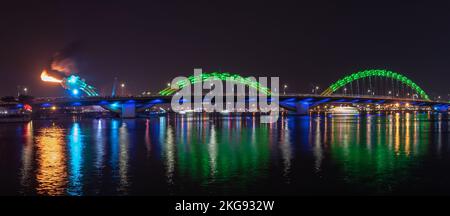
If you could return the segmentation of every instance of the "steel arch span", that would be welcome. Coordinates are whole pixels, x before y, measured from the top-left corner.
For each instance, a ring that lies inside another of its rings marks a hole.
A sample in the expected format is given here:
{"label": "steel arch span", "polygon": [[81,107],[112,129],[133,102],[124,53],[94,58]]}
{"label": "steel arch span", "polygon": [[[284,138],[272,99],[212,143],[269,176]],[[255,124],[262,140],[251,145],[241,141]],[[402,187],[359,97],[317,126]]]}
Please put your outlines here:
{"label": "steel arch span", "polygon": [[337,81],[327,88],[321,95],[324,96],[328,96],[332,94],[348,84],[358,80],[370,77],[381,77],[390,78],[398,81],[415,91],[415,93],[423,99],[430,100],[430,98],[426,92],[413,81],[407,77],[399,73],[387,70],[377,69],[366,70],[357,72],[349,75]]}
{"label": "steel arch span", "polygon": [[[249,77],[245,78],[237,74],[233,74],[224,72],[225,73],[217,72],[213,72],[209,73],[203,73],[200,75],[195,76],[193,75],[186,78],[192,84],[205,81],[209,79],[216,80],[227,81],[231,81],[239,83],[255,89],[260,92],[266,95],[271,95],[270,89],[262,85],[258,82],[253,80]],[[187,80],[182,80],[177,82],[177,86],[168,87],[160,91],[159,94],[163,96],[169,96],[175,94],[178,90],[183,88],[188,85]]]}

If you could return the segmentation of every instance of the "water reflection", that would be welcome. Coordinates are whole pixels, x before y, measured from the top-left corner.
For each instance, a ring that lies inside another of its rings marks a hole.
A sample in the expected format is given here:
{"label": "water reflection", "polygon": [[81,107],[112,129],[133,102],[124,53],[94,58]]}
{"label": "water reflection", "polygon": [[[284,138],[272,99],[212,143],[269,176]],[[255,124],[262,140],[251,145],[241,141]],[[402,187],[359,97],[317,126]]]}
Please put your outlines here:
{"label": "water reflection", "polygon": [[245,119],[231,118],[223,120],[219,120],[200,118],[179,118],[168,122],[165,130],[159,130],[165,135],[159,136],[164,138],[159,142],[163,143],[162,153],[165,163],[166,177],[168,185],[175,185],[174,191],[179,186],[176,184],[196,184],[205,186],[217,184],[222,184],[233,179],[239,179],[235,185],[236,187],[243,186],[264,175],[263,170],[267,169],[269,157],[269,150],[270,146],[269,141],[270,136],[268,127],[253,127],[253,120],[247,121]]}
{"label": "water reflection", "polygon": [[[96,183],[100,185],[103,184],[102,175],[103,177],[103,172],[106,166],[105,161],[107,144],[106,125],[106,121],[104,120],[95,120],[93,123],[93,128],[95,131],[95,153],[94,170],[95,170],[91,178],[95,178]],[[98,187],[94,187],[93,190],[93,194],[100,194],[102,189]]]}
{"label": "water reflection", "polygon": [[218,154],[217,149],[217,143],[218,145],[216,138],[216,126],[214,125],[212,125],[210,131],[211,129],[211,134],[210,139],[208,145],[208,150],[210,166],[210,175],[213,181],[214,181],[215,178],[217,173],[217,158]]}
{"label": "water reflection", "polygon": [[82,170],[83,166],[83,159],[84,161],[83,154],[84,145],[83,138],[83,134],[81,134],[80,127],[79,123],[75,122],[73,124],[68,137],[68,142],[69,164],[69,184],[67,192],[70,195],[82,195],[83,178],[83,174]]}
{"label": "water reflection", "polygon": [[150,120],[147,119],[145,123],[145,144],[147,152],[148,157],[149,156],[152,148],[152,145],[150,135]]}
{"label": "water reflection", "polygon": [[36,177],[37,183],[36,190],[38,195],[64,195],[68,181],[67,166],[67,160],[65,152],[66,150],[64,143],[65,143],[65,129],[59,127],[55,124],[39,130],[36,138],[37,160],[38,167]]}
{"label": "water reflection", "polygon": [[129,159],[130,135],[132,128],[133,130],[132,122],[126,121],[112,120],[110,128],[110,144],[111,151],[110,159],[111,157],[110,163],[112,170],[112,178],[116,188],[112,188],[114,193],[116,193],[124,195],[128,194],[128,190],[130,186],[129,177]]}
{"label": "water reflection", "polygon": [[[383,193],[389,191],[403,183],[400,179],[407,179],[412,172],[411,168],[427,151],[427,146],[430,144],[428,135],[425,131],[430,129],[430,125],[428,121],[423,121],[423,115],[415,116],[408,114],[402,115],[396,114],[393,116],[388,116],[387,121],[383,121],[384,117],[378,116],[368,117],[355,124],[347,124],[353,119],[335,119],[332,125],[334,133],[330,143],[331,155],[334,161],[340,164],[340,167],[345,175],[342,179],[345,183],[361,187],[357,190],[379,192]],[[357,129],[365,124],[365,131]],[[379,129],[371,130],[375,125]],[[416,127],[420,122],[421,128]],[[414,148],[410,147],[413,142]],[[371,143],[376,143],[376,145],[371,145]],[[411,128],[417,128],[412,131]],[[394,149],[390,148],[394,145]]]}
{"label": "water reflection", "polygon": [[21,161],[22,159],[22,165],[20,173],[20,183],[22,187],[21,193],[26,195],[26,189],[30,188],[33,181],[33,164],[34,142],[33,144],[34,138],[33,124],[34,123],[30,122],[24,126],[23,133],[24,142],[23,145],[22,156]]}
{"label": "water reflection", "polygon": [[130,144],[130,139],[129,134],[130,132],[128,128],[128,123],[123,122],[119,130],[119,163],[119,175],[120,179],[119,184],[118,191],[122,193],[123,194],[127,194],[128,192],[128,188],[130,183],[129,180],[128,172],[129,166],[128,162],[129,158],[129,153],[128,149]]}
{"label": "water reflection", "polygon": [[164,144],[162,148],[164,153],[163,158],[165,159],[165,163],[166,173],[167,183],[170,185],[174,183],[173,180],[175,168],[175,148],[172,125],[169,124],[167,128],[161,130],[164,134],[164,132],[167,132],[166,136],[164,137],[164,141],[160,143]]}
{"label": "water reflection", "polygon": [[[106,134],[104,129],[106,125],[104,120],[96,120],[96,122],[94,122],[94,128],[96,131],[96,152],[95,167],[99,173],[104,167],[105,150],[106,142]],[[97,174],[100,175],[100,173]]]}
{"label": "water reflection", "polygon": [[[117,120],[112,120],[110,123],[110,147],[109,145],[110,153],[110,160],[109,164],[111,168],[111,175],[110,173],[113,182],[117,182],[117,179],[119,179],[120,173],[118,172],[119,170],[119,155],[120,143],[119,126],[120,122]],[[115,185],[115,188],[110,189],[113,191],[119,186]]]}
{"label": "water reflection", "polygon": [[[280,132],[280,137],[279,144],[281,152],[281,156],[283,161],[284,170],[283,168],[283,176],[286,180],[286,182],[290,182],[290,178],[289,176],[291,172],[291,164],[293,157],[292,149],[291,144],[292,146],[291,139],[291,135],[289,131],[288,123],[288,119],[284,118],[281,118],[280,127],[279,134]],[[256,141],[252,138],[252,142]],[[255,134],[255,131],[253,131],[253,134]],[[252,126],[255,128],[255,125]]]}
{"label": "water reflection", "polygon": [[[322,146],[323,144],[323,140],[321,139],[322,135],[321,128],[321,124],[320,126],[321,120],[319,119],[315,119],[315,125],[313,149],[313,154],[315,158],[315,165],[314,167],[316,172],[320,172],[323,158],[323,150]],[[325,129],[327,128],[326,126]],[[313,131],[312,129],[311,132]]]}
{"label": "water reflection", "polygon": [[[19,176],[17,193],[45,195],[91,195],[164,194],[250,194],[254,193],[275,194],[313,194],[319,191],[325,193],[396,193],[412,182],[417,185],[422,185],[435,179],[450,180],[450,177],[440,175],[435,170],[423,167],[445,167],[450,164],[448,146],[448,120],[445,116],[421,114],[393,114],[388,116],[376,115],[353,117],[282,117],[277,124],[260,124],[255,117],[235,117],[213,118],[205,116],[127,120],[116,119],[106,120],[78,119],[53,123],[44,121],[18,125],[20,133],[9,136],[21,136],[20,163],[14,175]],[[440,185],[441,190],[450,192],[450,186]]]}

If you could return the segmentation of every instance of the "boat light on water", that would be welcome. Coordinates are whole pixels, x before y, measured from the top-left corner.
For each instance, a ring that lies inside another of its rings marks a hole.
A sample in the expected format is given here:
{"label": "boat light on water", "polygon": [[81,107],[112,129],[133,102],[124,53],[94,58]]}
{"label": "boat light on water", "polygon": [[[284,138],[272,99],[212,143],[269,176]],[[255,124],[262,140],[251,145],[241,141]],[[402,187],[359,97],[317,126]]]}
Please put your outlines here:
{"label": "boat light on water", "polygon": [[330,113],[335,116],[344,116],[355,115],[359,115],[359,112],[357,108],[353,107],[337,107],[330,109]]}
{"label": "boat light on water", "polygon": [[230,114],[230,111],[228,110],[225,110],[221,111],[222,116],[223,115],[227,115]]}
{"label": "boat light on water", "polygon": [[193,110],[182,110],[177,112],[179,113],[178,114],[184,115],[187,114],[192,113],[195,111]]}

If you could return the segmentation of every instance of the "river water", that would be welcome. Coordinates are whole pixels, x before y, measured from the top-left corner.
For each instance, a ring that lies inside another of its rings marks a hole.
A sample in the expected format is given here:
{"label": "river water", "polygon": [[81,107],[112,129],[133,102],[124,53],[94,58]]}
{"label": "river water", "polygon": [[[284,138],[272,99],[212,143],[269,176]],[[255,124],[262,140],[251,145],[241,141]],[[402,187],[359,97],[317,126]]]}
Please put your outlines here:
{"label": "river water", "polygon": [[157,117],[146,119],[84,119],[70,118],[62,120],[37,120],[27,123],[10,123],[0,125],[0,195],[318,195],[361,194],[379,195],[386,194],[450,194],[450,153],[447,116],[426,114],[395,114],[391,115],[367,115],[356,117],[282,117],[276,124],[259,124],[257,117]]}

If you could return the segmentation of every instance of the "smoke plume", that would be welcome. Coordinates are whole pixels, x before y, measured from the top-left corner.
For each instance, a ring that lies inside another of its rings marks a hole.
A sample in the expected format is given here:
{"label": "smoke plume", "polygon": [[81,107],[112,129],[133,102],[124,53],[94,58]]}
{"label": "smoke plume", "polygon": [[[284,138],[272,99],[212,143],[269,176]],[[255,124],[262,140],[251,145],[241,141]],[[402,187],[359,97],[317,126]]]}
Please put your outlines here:
{"label": "smoke plume", "polygon": [[64,74],[65,76],[69,76],[69,75],[78,73],[77,64],[76,66],[75,56],[80,48],[80,44],[79,42],[75,42],[73,43],[61,50],[55,53],[51,59],[47,68],[47,71],[58,72]]}

